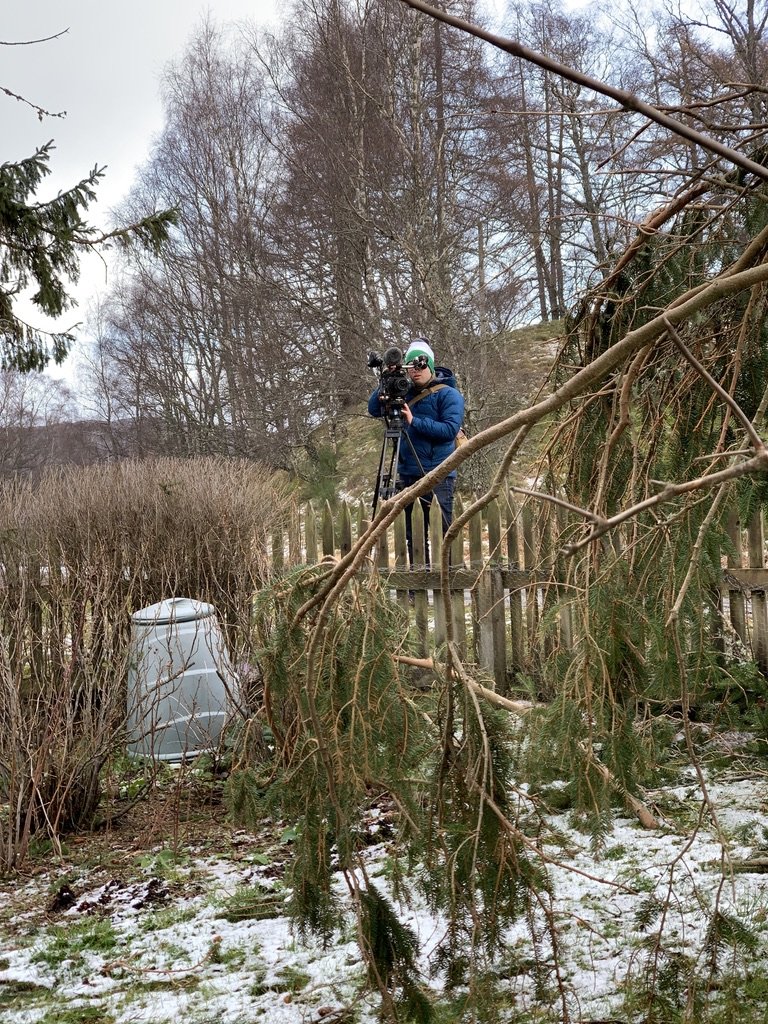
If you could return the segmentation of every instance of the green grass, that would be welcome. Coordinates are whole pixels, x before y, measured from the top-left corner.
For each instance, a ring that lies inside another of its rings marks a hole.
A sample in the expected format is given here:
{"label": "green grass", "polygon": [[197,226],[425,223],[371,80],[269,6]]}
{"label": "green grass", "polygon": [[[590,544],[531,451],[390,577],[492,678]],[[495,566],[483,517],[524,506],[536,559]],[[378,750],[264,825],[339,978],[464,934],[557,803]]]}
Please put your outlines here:
{"label": "green grass", "polygon": [[235,923],[246,920],[258,920],[269,919],[281,916],[285,913],[285,893],[280,890],[266,889],[257,885],[241,885],[231,895],[223,900],[221,909],[217,916],[223,918],[231,923]]}
{"label": "green grass", "polygon": [[67,926],[57,925],[51,928],[47,933],[45,945],[32,955],[32,962],[45,964],[54,971],[66,964],[72,970],[80,969],[85,963],[84,953],[110,953],[116,948],[119,938],[110,921],[106,919],[89,919],[75,922]]}
{"label": "green grass", "polygon": [[249,988],[249,995],[253,998],[257,998],[272,990],[272,987],[266,984],[265,980],[266,976],[266,970],[263,966],[257,968],[252,971],[252,975],[253,979]]}
{"label": "green grass", "polygon": [[622,860],[627,854],[626,847],[620,844],[607,847],[602,854],[602,859],[607,861],[618,860]]}
{"label": "green grass", "polygon": [[179,976],[165,977],[138,981],[132,985],[129,994],[143,994],[157,992],[168,992],[193,991],[199,988],[201,983],[200,977],[192,974],[186,974]]}
{"label": "green grass", "polygon": [[141,855],[136,860],[137,866],[144,874],[162,878],[167,881],[178,881],[180,876],[178,869],[189,865],[189,857],[184,853],[180,853],[169,848],[165,848],[159,851]]}
{"label": "green grass", "polygon": [[177,924],[181,924],[194,919],[200,911],[192,906],[180,908],[171,906],[151,912],[141,920],[139,926],[141,930],[147,933],[165,930]]}
{"label": "green grass", "polygon": [[14,979],[0,979],[0,1011],[7,1009],[20,1009],[41,1001],[41,998],[46,999],[51,995],[51,991],[47,986],[30,981]]}
{"label": "green grass", "polygon": [[59,1007],[50,1010],[40,1019],[39,1024],[114,1024],[115,1017],[105,1009],[93,1006],[80,1006],[65,1008]]}
{"label": "green grass", "polygon": [[224,947],[222,942],[212,942],[208,957],[209,962],[228,966],[234,968],[242,967],[248,959],[248,952],[242,947],[238,946]]}
{"label": "green grass", "polygon": [[294,967],[289,966],[284,968],[277,973],[277,977],[281,986],[275,986],[276,990],[284,991],[286,990],[294,994],[301,992],[309,984],[311,977],[309,974]]}

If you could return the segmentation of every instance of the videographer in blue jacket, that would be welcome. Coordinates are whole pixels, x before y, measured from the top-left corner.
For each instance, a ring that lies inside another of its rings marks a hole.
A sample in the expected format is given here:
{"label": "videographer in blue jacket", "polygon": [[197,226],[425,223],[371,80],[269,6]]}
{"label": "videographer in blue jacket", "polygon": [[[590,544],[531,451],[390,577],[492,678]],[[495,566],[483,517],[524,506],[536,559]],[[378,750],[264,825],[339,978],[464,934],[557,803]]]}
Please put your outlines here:
{"label": "videographer in blue jacket", "polygon": [[[417,338],[411,341],[402,361],[411,382],[402,410],[404,423],[399,452],[398,490],[409,486],[442,463],[455,449],[457,435],[462,426],[464,417],[464,398],[458,389],[455,377],[450,369],[435,365],[434,353],[426,338]],[[426,558],[429,565],[428,530],[429,511],[433,494],[441,505],[444,533],[452,519],[454,490],[457,474],[455,470],[420,499],[424,511]],[[406,507],[406,532],[409,560],[413,565],[413,550],[411,520],[412,504]],[[369,399],[368,409],[371,416],[382,417],[385,412],[376,389]]]}

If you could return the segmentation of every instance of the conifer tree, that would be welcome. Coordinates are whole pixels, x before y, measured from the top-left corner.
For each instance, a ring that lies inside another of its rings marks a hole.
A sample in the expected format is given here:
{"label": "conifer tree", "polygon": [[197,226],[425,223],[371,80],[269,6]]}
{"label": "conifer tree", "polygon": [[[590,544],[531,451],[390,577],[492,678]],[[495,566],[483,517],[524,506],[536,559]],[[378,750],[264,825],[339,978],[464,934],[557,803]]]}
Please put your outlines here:
{"label": "conifer tree", "polygon": [[127,226],[103,234],[87,223],[83,215],[96,197],[96,188],[104,169],[96,167],[84,178],[68,190],[45,202],[36,201],[35,196],[42,181],[50,172],[51,140],[23,161],[0,164],[0,364],[3,369],[42,370],[52,358],[58,365],[66,356],[74,339],[70,330],[47,332],[24,322],[16,312],[16,303],[20,294],[30,288],[36,289],[30,299],[46,317],[57,318],[75,304],[67,288],[78,281],[81,254],[109,242],[125,246],[134,242],[155,251],[162,245],[175,218],[174,211],[156,212]]}

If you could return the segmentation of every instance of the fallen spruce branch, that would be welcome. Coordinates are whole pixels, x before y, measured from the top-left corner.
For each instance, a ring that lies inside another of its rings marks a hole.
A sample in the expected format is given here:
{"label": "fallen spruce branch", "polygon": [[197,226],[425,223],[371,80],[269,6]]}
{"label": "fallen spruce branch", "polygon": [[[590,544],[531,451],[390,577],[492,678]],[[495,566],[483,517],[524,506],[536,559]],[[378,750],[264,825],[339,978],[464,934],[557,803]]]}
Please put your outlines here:
{"label": "fallen spruce branch", "polygon": [[[523,714],[535,708],[541,708],[545,705],[530,701],[513,701],[499,696],[494,691],[467,677],[477,694],[492,703],[497,699],[505,703],[497,705],[517,714]],[[403,655],[395,655],[394,660],[399,663],[430,670],[436,670],[436,665],[433,658],[419,658]],[[437,670],[442,670],[443,666],[437,666]]]}
{"label": "fallen spruce branch", "polygon": [[760,857],[758,858],[753,858],[740,861],[731,861],[731,870],[736,873],[768,873],[768,857]]}
{"label": "fallen spruce branch", "polygon": [[[591,758],[593,765],[606,782],[621,795],[628,808],[634,813],[644,828],[654,831],[662,827],[647,805],[626,790],[616,778],[607,766]],[[517,715],[521,715],[537,708],[544,708],[543,704],[531,701],[517,701],[507,698],[484,686],[464,673],[462,673],[463,680],[478,696],[495,705]],[[394,658],[399,662],[435,670],[435,662],[433,658],[420,659],[399,655]],[[765,870],[768,870],[768,862]]]}

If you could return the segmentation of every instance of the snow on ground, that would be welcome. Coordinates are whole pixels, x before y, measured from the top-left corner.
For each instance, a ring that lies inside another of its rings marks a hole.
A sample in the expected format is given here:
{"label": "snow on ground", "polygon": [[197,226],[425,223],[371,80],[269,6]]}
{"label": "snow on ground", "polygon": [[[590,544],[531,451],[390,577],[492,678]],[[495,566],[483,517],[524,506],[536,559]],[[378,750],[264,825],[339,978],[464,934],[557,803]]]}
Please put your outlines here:
{"label": "snow on ground", "polygon": [[[14,908],[13,918],[0,917],[0,1019],[3,1024],[51,1024],[51,993],[62,1006],[103,1007],[109,1024],[240,1024],[303,1024],[352,1020],[374,1024],[378,999],[364,993],[364,975],[352,925],[328,945],[300,941],[282,910],[287,894],[275,869],[242,832],[233,834],[236,856],[190,855],[169,870],[161,848],[145,860],[143,872],[129,880],[99,878],[55,867],[30,879],[0,885],[0,899]],[[703,804],[695,772],[683,770],[675,785],[651,795],[661,810],[675,808],[660,831],[647,831],[631,818],[617,818],[599,857],[567,814],[550,815],[551,839],[543,845],[553,883],[550,910],[559,929],[561,972],[574,1019],[597,1020],[617,1015],[626,978],[641,968],[640,943],[659,923],[640,929],[636,915],[655,896],[665,906],[664,943],[702,962],[707,923],[715,906],[737,916],[759,933],[758,959],[767,953],[768,897],[762,874],[729,871],[730,865],[768,847],[768,780],[756,772],[749,778],[725,774],[707,781],[717,823]],[[403,919],[417,930],[422,943],[422,963],[426,977],[444,928],[418,901],[401,909]],[[75,949],[74,941],[54,943],[72,927],[87,929],[90,925],[111,927],[106,949]],[[531,1008],[539,997],[529,973],[505,974],[515,1012]],[[521,921],[508,934],[508,951],[529,962],[533,951],[527,922]],[[257,893],[264,900],[263,914],[237,916],[237,901]],[[387,851],[383,843],[369,851],[373,874],[385,863]],[[14,1003],[11,992],[42,985]],[[547,957],[546,940],[538,955]],[[439,992],[439,978],[429,982]],[[41,919],[40,904],[49,907]]]}

